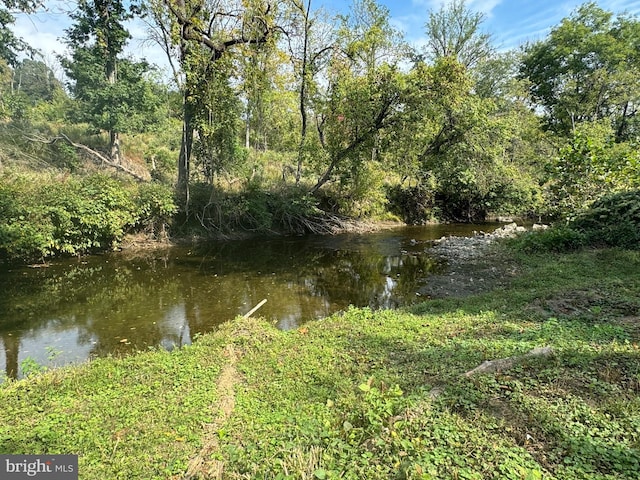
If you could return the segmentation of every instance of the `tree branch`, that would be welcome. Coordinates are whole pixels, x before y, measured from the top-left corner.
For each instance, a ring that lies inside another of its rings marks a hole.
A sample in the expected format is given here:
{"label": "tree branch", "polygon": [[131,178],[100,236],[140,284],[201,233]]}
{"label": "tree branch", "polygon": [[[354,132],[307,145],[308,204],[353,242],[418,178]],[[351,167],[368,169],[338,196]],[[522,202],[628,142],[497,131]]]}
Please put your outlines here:
{"label": "tree branch", "polygon": [[77,149],[85,152],[100,162],[125,173],[133,177],[139,181],[147,181],[148,179],[129,169],[120,164],[117,164],[108,159],[107,157],[85,145],[76,143],[71,140],[64,133],[59,133],[58,136],[48,139],[41,137],[32,137],[25,135],[25,137],[30,141],[38,142],[53,145],[59,140],[63,140],[71,146]]}

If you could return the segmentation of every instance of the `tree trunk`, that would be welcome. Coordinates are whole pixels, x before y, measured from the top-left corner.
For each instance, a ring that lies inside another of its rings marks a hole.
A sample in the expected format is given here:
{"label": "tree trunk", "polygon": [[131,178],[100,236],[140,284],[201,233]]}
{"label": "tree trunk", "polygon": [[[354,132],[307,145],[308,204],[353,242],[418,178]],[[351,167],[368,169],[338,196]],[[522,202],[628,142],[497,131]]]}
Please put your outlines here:
{"label": "tree trunk", "polygon": [[250,148],[250,125],[249,120],[246,121],[245,130],[245,148],[248,149]]}
{"label": "tree trunk", "polygon": [[181,147],[178,162],[178,177],[177,186],[178,198],[185,211],[188,215],[189,203],[189,191],[190,163],[193,145],[194,129],[194,120],[195,112],[190,100],[190,90],[188,86],[185,86],[183,105],[183,121]]}
{"label": "tree trunk", "polygon": [[[110,41],[109,35],[101,35],[99,39],[106,43],[105,48],[107,56],[105,67],[105,75],[109,85],[115,85],[117,81],[117,52],[114,51],[115,47]],[[117,165],[121,165],[121,153],[119,132],[113,128],[113,123],[111,123],[112,128],[109,131],[110,140],[109,147],[109,157],[112,162]],[[101,22],[105,25],[109,24],[111,14],[109,1],[104,1],[96,4]]]}
{"label": "tree trunk", "polygon": [[302,164],[304,157],[304,151],[306,147],[307,125],[306,94],[307,73],[308,63],[309,37],[310,33],[309,10],[311,6],[311,0],[308,0],[307,5],[305,10],[301,4],[301,9],[304,16],[304,29],[303,48],[301,72],[301,79],[299,95],[299,106],[301,118],[301,134],[298,154],[297,167],[295,176],[296,186],[300,181],[302,173]]}
{"label": "tree trunk", "polygon": [[110,151],[109,155],[110,159],[114,164],[119,165],[121,164],[121,157],[120,138],[119,133],[115,131],[110,131]]}

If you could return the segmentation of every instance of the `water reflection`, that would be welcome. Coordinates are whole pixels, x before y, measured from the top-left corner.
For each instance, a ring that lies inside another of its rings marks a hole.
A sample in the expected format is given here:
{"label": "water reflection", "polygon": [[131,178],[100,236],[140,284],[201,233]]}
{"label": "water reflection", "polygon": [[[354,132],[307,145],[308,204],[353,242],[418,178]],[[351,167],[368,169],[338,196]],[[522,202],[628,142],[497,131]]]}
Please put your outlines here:
{"label": "water reflection", "polygon": [[135,255],[113,254],[57,262],[46,268],[23,268],[0,271],[1,294],[0,299],[0,366],[9,378],[19,376],[21,362],[30,358],[43,365],[61,365],[97,356],[116,355],[155,346],[170,349],[191,343],[193,335],[210,331],[217,325],[247,311],[265,297],[269,301],[258,313],[283,329],[295,328],[303,322],[323,317],[349,306],[394,307],[416,301],[416,291],[428,280],[429,275],[444,268],[424,252],[428,241],[449,233],[466,233],[471,227],[448,226],[442,227],[396,229],[375,234],[265,239],[220,243],[199,249],[175,248]]}

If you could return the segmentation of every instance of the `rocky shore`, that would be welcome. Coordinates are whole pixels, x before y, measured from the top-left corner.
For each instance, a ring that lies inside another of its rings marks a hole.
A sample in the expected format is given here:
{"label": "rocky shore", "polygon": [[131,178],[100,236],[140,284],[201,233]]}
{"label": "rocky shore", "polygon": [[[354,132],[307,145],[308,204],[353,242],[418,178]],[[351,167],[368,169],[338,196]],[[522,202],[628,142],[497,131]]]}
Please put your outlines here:
{"label": "rocky shore", "polygon": [[[460,297],[476,294],[504,286],[517,274],[517,266],[513,260],[505,256],[504,252],[493,247],[498,239],[511,238],[529,230],[525,227],[519,226],[515,223],[510,223],[499,228],[492,232],[478,232],[472,237],[447,236],[435,241],[433,245],[424,249],[426,253],[441,260],[446,266],[445,274],[428,277],[428,283],[420,289],[419,295],[429,298]],[[535,224],[531,229],[543,229],[547,226]]]}

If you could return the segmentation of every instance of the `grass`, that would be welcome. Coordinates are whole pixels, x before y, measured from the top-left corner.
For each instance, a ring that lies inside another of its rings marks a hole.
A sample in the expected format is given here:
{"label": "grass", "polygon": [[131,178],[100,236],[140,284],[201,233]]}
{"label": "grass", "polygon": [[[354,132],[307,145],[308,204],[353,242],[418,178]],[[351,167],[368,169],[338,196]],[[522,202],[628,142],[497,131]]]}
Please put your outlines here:
{"label": "grass", "polygon": [[[289,332],[281,332],[261,320],[239,319],[175,352],[153,351],[122,359],[102,359],[83,366],[49,372],[0,386],[0,453],[74,453],[80,456],[80,479],[108,478],[349,479],[635,479],[640,477],[640,252],[609,249],[513,258],[518,270],[510,286],[472,297],[435,300],[406,309],[376,312],[355,308]],[[537,346],[552,346],[554,355],[523,360],[507,371],[468,377],[462,375],[484,361],[520,355]]]}

